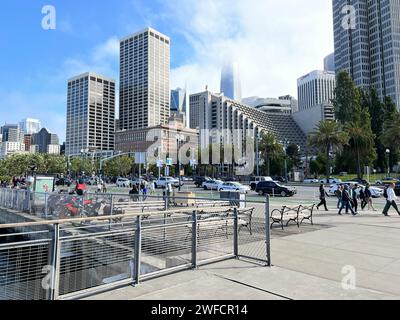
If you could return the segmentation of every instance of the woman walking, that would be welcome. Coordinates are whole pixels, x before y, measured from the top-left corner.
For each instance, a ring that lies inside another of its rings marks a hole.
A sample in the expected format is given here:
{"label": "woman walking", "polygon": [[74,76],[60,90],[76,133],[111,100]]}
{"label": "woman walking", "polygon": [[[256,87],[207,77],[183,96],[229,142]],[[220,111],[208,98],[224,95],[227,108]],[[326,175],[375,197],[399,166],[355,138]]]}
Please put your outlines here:
{"label": "woman walking", "polygon": [[326,192],[324,188],[324,184],[321,184],[319,190],[320,194],[320,198],[321,202],[317,205],[317,209],[318,211],[320,206],[321,207],[323,205],[325,209],[325,211],[329,211],[327,207],[326,198],[326,196],[330,197],[329,196]]}
{"label": "woman walking", "polygon": [[352,199],[351,194],[350,196],[349,186],[347,185],[346,184],[342,193],[342,204],[338,214],[341,215],[342,210],[345,209],[346,209],[346,213],[347,215],[349,210],[352,212],[353,216],[357,215],[357,214],[353,209],[351,205]]}
{"label": "woman walking", "polygon": [[370,188],[370,186],[369,183],[366,187],[364,192],[366,201],[368,206],[368,210],[372,210],[371,209],[375,212],[378,211],[374,208],[373,204],[372,195]]}

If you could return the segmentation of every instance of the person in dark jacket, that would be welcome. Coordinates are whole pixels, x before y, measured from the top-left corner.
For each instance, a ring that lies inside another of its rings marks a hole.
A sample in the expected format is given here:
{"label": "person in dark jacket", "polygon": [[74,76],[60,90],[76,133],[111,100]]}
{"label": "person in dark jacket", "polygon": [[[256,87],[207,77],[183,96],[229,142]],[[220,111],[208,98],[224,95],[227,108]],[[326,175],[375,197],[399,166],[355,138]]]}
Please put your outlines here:
{"label": "person in dark jacket", "polygon": [[342,196],[342,205],[340,209],[338,214],[341,215],[342,210],[345,209],[346,209],[346,213],[347,215],[349,210],[352,212],[353,216],[357,215],[357,214],[353,209],[351,205],[352,200],[352,196],[350,194],[349,186],[346,185],[343,191]]}
{"label": "person in dark jacket", "polygon": [[324,184],[321,184],[319,190],[320,194],[320,198],[321,202],[317,205],[317,209],[318,211],[320,206],[321,207],[323,205],[325,209],[325,211],[329,211],[327,207],[326,198],[326,196],[330,197],[329,196],[326,192],[324,188]]}

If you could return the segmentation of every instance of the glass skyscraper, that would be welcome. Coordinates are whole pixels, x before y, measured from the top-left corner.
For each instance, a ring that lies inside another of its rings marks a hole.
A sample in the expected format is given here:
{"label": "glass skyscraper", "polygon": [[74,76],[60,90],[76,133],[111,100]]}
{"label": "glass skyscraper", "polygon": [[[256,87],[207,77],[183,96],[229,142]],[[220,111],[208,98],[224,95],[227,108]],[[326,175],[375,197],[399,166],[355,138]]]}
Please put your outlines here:
{"label": "glass skyscraper", "polygon": [[241,103],[242,97],[241,81],[239,71],[238,64],[234,62],[228,60],[228,62],[223,66],[221,76],[221,87],[220,89],[222,94],[228,98]]}
{"label": "glass skyscraper", "polygon": [[336,72],[347,70],[355,82],[357,86],[367,88],[371,86],[376,88],[380,97],[389,96],[396,102],[400,111],[400,0],[333,0],[335,48],[335,64]]}

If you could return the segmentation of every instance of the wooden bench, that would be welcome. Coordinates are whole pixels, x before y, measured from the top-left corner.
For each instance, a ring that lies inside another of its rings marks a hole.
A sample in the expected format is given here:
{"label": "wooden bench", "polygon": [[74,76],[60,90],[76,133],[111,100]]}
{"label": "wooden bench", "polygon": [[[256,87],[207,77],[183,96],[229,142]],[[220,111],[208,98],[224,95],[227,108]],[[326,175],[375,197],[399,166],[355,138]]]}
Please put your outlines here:
{"label": "wooden bench", "polygon": [[[138,211],[144,213],[145,210],[165,210],[165,203],[164,201],[160,201],[138,202],[134,202],[128,201],[130,202],[118,202],[114,204],[114,210],[113,214],[124,214],[137,213]],[[143,216],[144,219],[148,219],[150,217],[148,216]]]}
{"label": "wooden bench", "polygon": [[313,226],[313,212],[316,205],[298,205],[300,206],[293,207],[283,206],[282,209],[276,209],[271,212],[271,228],[276,223],[280,225],[283,231],[284,227],[286,221],[286,227],[289,226],[290,222],[295,222],[299,228],[302,223],[306,220],[309,220]]}

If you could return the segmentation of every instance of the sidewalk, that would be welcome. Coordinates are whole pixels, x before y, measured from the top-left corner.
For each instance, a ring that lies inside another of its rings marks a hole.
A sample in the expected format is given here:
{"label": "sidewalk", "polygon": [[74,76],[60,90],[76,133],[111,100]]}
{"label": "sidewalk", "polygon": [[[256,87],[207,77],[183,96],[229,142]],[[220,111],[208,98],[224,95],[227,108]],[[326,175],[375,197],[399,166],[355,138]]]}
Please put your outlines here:
{"label": "sidewalk", "polygon": [[[298,233],[297,226],[290,230],[289,235],[281,235],[272,239],[272,268],[263,267],[239,260],[231,260],[204,267],[196,271],[187,271],[145,282],[137,287],[128,287],[94,296],[88,299],[112,300],[116,299],[129,300],[135,299],[184,300],[232,300],[319,299],[400,299],[400,216],[386,218],[381,215],[368,213],[357,217],[347,216],[338,216],[334,211],[326,213],[316,213],[315,222],[323,228],[314,231]],[[346,265],[354,268],[356,275],[356,288],[352,290],[342,289],[343,269]]]}

